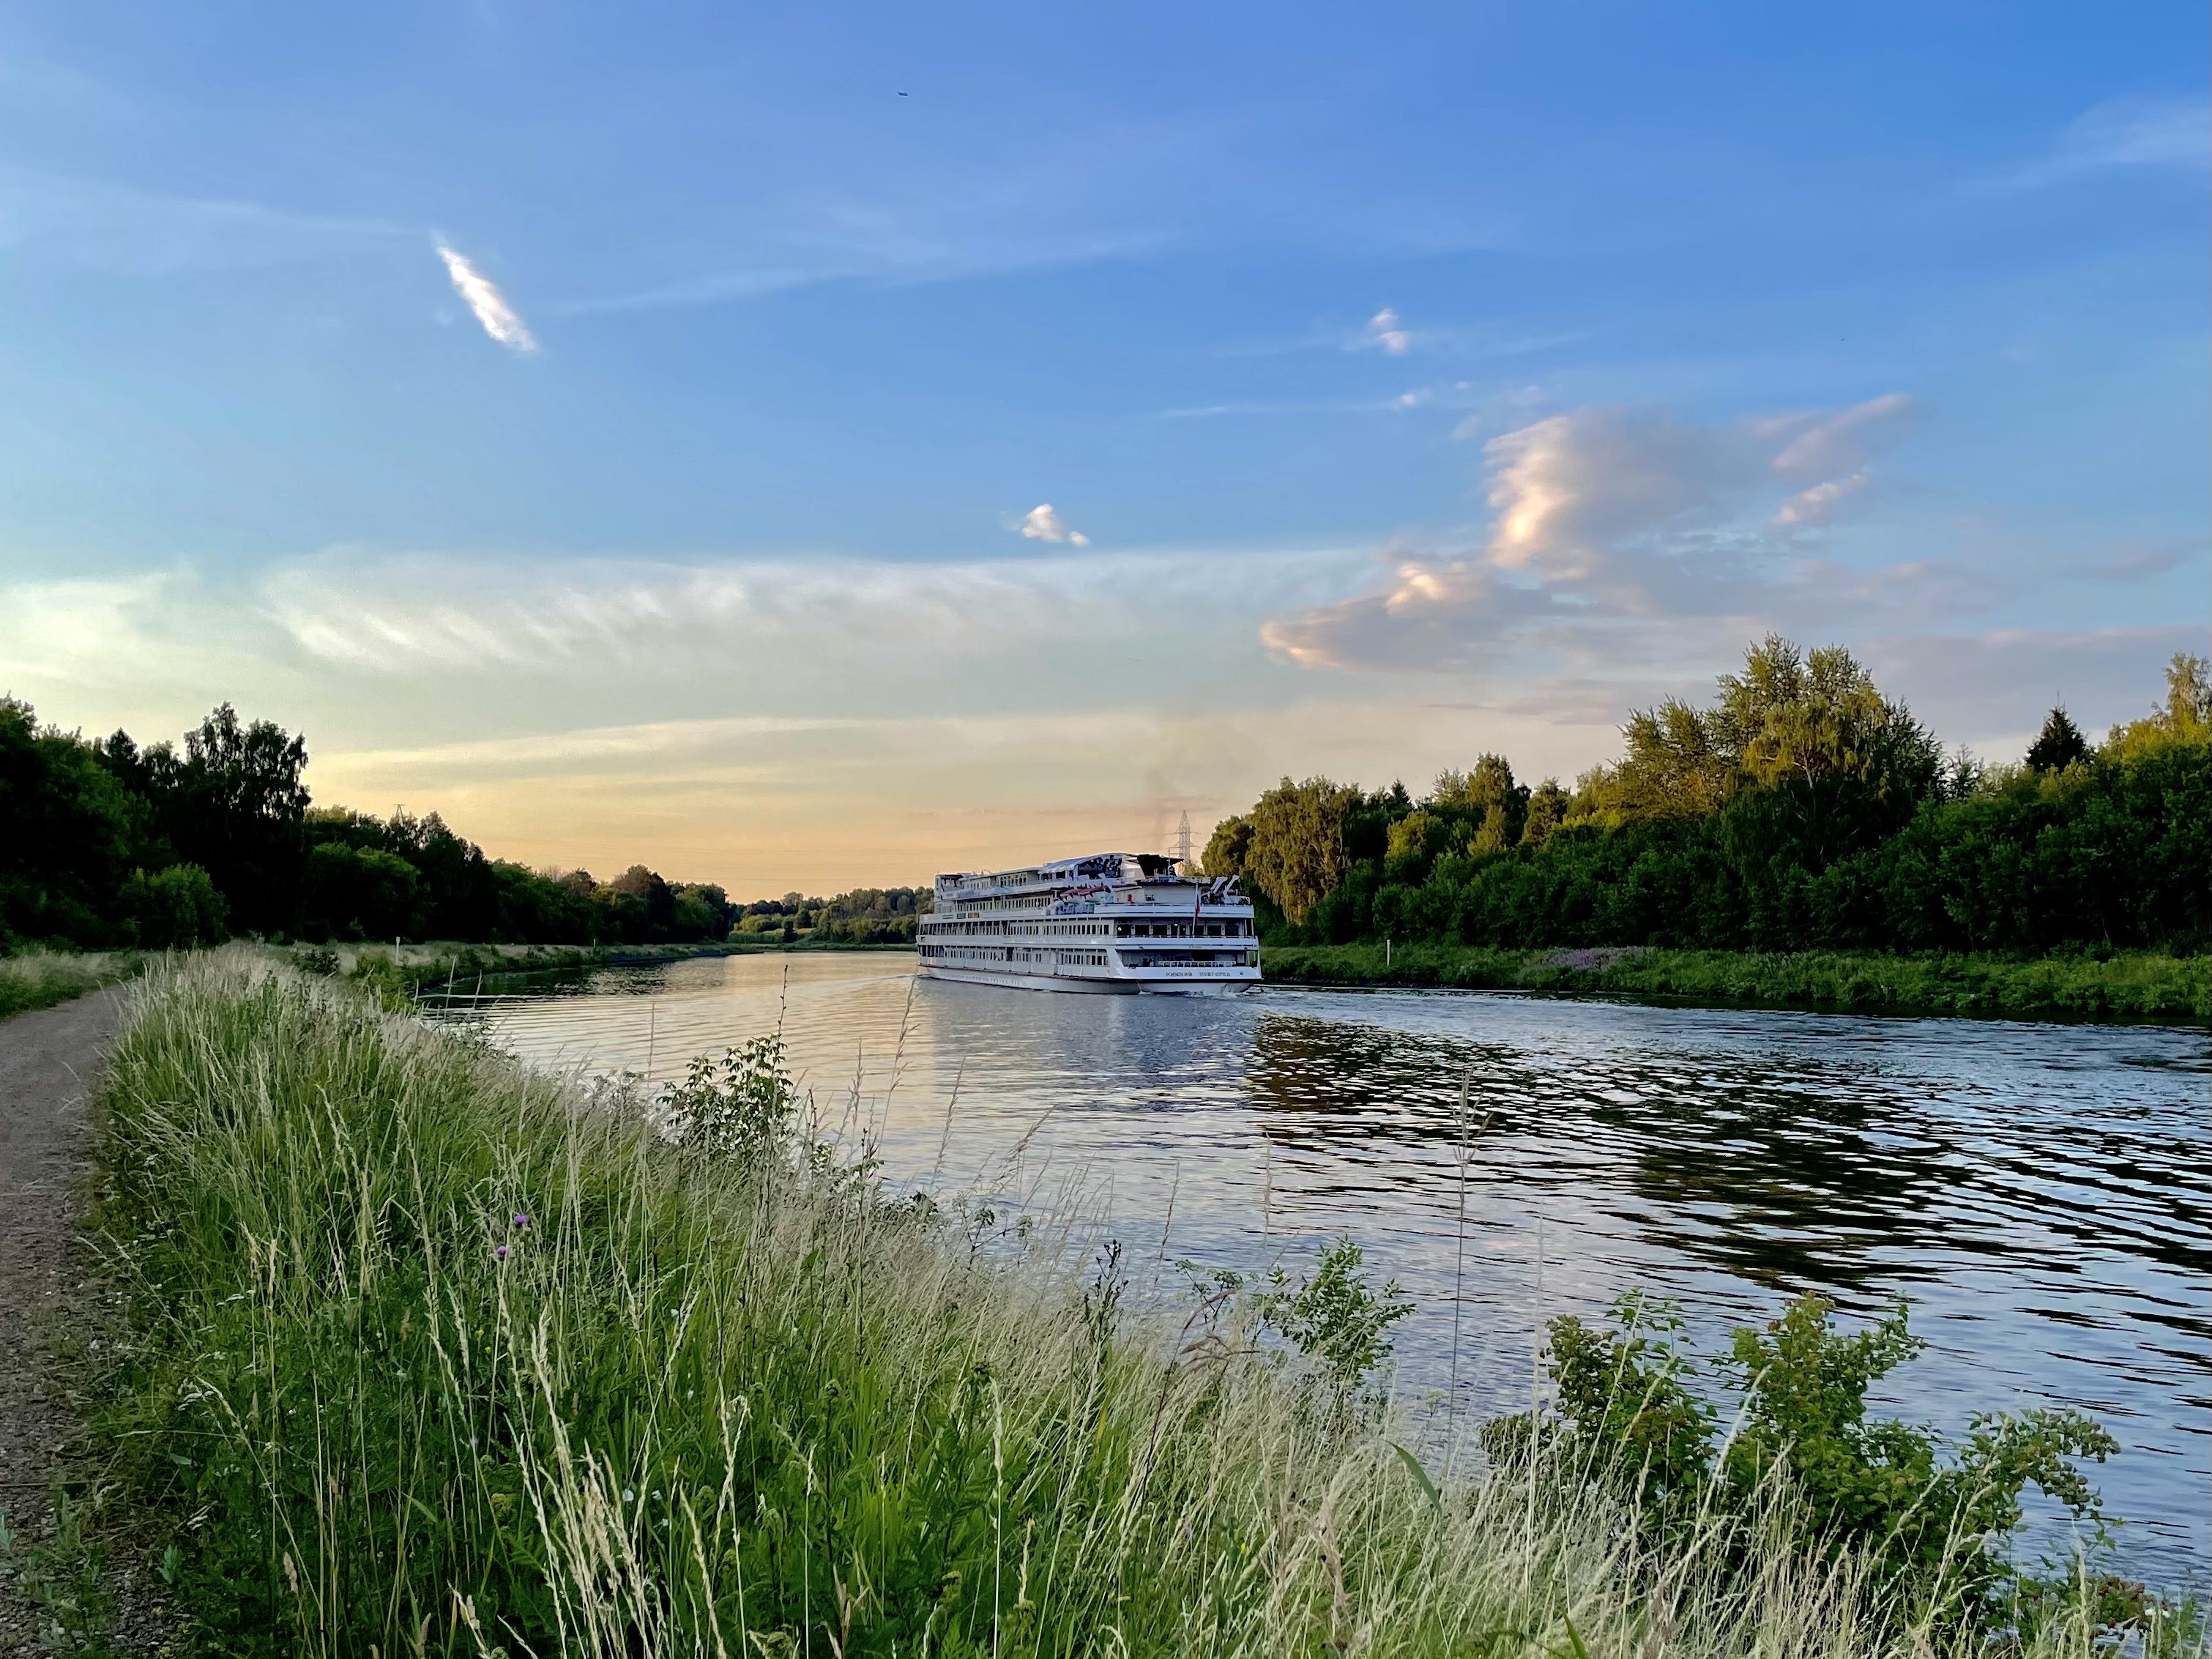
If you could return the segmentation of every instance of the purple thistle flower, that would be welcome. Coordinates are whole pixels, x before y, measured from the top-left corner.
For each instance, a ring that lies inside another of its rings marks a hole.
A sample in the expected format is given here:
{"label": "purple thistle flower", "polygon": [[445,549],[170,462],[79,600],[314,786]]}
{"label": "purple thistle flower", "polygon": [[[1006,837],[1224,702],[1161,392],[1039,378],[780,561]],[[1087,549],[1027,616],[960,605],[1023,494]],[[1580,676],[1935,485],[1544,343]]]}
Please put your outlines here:
{"label": "purple thistle flower", "polygon": [[509,1254],[507,1246],[501,1244],[495,1246],[495,1255],[497,1260],[504,1261]]}
{"label": "purple thistle flower", "polygon": [[527,1212],[516,1212],[513,1217],[513,1225],[518,1229],[527,1229],[531,1224],[531,1218]]}

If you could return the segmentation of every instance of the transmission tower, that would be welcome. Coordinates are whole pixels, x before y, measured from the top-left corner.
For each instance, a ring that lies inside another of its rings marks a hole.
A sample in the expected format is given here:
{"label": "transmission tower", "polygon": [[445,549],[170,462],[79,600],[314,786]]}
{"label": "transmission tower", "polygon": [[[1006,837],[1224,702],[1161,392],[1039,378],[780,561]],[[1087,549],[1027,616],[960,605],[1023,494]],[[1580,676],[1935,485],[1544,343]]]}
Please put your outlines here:
{"label": "transmission tower", "polygon": [[1181,815],[1176,836],[1179,862],[1187,868],[1193,861],[1192,845],[1192,831],[1188,812],[1184,811]]}

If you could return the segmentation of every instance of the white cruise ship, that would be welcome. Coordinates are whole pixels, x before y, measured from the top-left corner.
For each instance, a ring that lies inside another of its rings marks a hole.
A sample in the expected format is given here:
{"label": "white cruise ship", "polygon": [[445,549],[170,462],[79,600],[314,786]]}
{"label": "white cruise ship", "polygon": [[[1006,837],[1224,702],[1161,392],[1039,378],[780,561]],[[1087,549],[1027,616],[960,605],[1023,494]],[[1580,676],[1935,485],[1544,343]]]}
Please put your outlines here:
{"label": "white cruise ship", "polygon": [[1006,872],[940,875],[935,878],[935,909],[919,924],[920,970],[924,977],[1069,992],[1217,994],[1260,981],[1259,952],[1252,907],[1233,878],[1183,878],[1176,860],[1149,854],[1104,854]]}

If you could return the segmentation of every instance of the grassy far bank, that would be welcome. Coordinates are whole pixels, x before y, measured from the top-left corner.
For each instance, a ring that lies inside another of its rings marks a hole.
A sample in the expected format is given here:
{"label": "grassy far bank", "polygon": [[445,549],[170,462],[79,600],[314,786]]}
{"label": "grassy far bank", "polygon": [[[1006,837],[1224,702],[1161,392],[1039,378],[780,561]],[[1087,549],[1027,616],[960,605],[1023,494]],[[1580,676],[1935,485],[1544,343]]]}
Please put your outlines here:
{"label": "grassy far bank", "polygon": [[[204,1646],[235,1653],[1506,1655],[1887,1655],[1983,1652],[1985,1632],[1959,1623],[1954,1570],[1899,1578],[1874,1550],[1821,1553],[1768,1468],[1751,1508],[1729,1507],[1668,1440],[1669,1516],[1574,1450],[1603,1414],[1511,1436],[1499,1476],[1437,1481],[1358,1392],[1390,1317],[1348,1258],[1291,1292],[1220,1277],[1187,1320],[1138,1311],[1116,1259],[892,1194],[806,1144],[771,1041],[695,1071],[672,1103],[683,1144],[648,1130],[619,1091],[592,1100],[501,1057],[235,952],[159,976],[114,1055],[101,1152],[110,1186],[102,1216],[132,1284],[133,1332],[102,1427],[115,1483]],[[2059,1592],[2016,1632],[2033,1655],[2090,1654],[2099,1613]],[[1648,1341],[1614,1348],[1583,1332],[1583,1382],[1626,1365],[1668,1386]],[[2002,1503],[1937,1552],[1988,1561],[1972,1540]],[[2201,1651],[2154,1618],[2152,1651]]]}
{"label": "grassy far bank", "polygon": [[858,951],[913,951],[908,945],[854,945],[825,939],[782,944],[772,939],[759,942],[594,945],[485,945],[442,941],[398,945],[329,945],[268,948],[268,956],[306,973],[349,980],[396,1001],[451,989],[457,994],[470,994],[480,983],[495,988],[520,976],[577,971],[603,966],[644,965],[711,957]]}
{"label": "grassy far bank", "polygon": [[130,951],[112,952],[35,951],[0,957],[0,1018],[21,1012],[52,1006],[101,987],[135,976],[144,969],[150,958],[147,952]]}
{"label": "grassy far bank", "polygon": [[1262,951],[1265,977],[1293,983],[1429,986],[1660,998],[1705,1003],[1912,1014],[1976,1014],[2029,1018],[2136,1018],[2201,1021],[2212,1018],[2212,958],[2143,951],[2020,960],[1997,957],[1941,953],[1911,956],[1837,951],[1778,952],[1664,949],[1512,950],[1437,944],[1275,945]]}

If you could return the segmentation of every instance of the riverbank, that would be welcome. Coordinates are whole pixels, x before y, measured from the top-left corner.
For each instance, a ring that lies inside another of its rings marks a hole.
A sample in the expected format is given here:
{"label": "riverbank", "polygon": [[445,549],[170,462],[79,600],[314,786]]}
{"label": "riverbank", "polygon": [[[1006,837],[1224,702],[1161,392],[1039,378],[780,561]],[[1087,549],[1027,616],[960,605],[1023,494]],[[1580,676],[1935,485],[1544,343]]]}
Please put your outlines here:
{"label": "riverbank", "polygon": [[1960,955],[1898,956],[1861,952],[1765,953],[1626,948],[1518,951],[1458,945],[1359,944],[1322,946],[1269,946],[1262,952],[1263,973],[1269,981],[1310,984],[1425,986],[1652,998],[1719,1005],[1923,1015],[1991,1015],[2021,1018],[2148,1018],[2201,1022],[2212,1018],[2212,958],[2125,951],[2100,961],[2088,957],[2022,960]]}
{"label": "riverbank", "polygon": [[55,1006],[102,987],[131,978],[143,971],[150,957],[143,951],[84,952],[37,951],[0,957],[0,1018],[19,1012]]}
{"label": "riverbank", "polygon": [[[1895,1617],[1853,1559],[1814,1561],[1790,1536],[1715,1530],[1664,1547],[1587,1479],[1520,1465],[1509,1479],[1444,1479],[1261,1350],[1227,1291],[1185,1322],[1131,1310],[1112,1255],[890,1194],[811,1156],[760,1156],[763,1107],[789,1101],[770,1060],[727,1078],[724,1151],[684,1150],[646,1129],[631,1107],[370,1007],[352,992],[233,953],[159,977],[113,1057],[102,1151],[115,1261],[131,1273],[134,1330],[104,1426],[117,1486],[148,1520],[179,1609],[225,1652],[413,1651],[428,1626],[472,1651],[1090,1653],[1825,1654],[1965,1653],[1978,1642]],[[2088,1653],[2090,1632],[2044,1627],[2032,1653]]]}
{"label": "riverbank", "polygon": [[349,980],[387,998],[410,999],[447,990],[465,994],[515,977],[584,971],[602,967],[645,966],[700,958],[836,951],[912,951],[912,945],[844,945],[801,942],[692,942],[653,945],[489,945],[434,941],[398,945],[335,945],[270,947],[272,956],[307,974]]}

